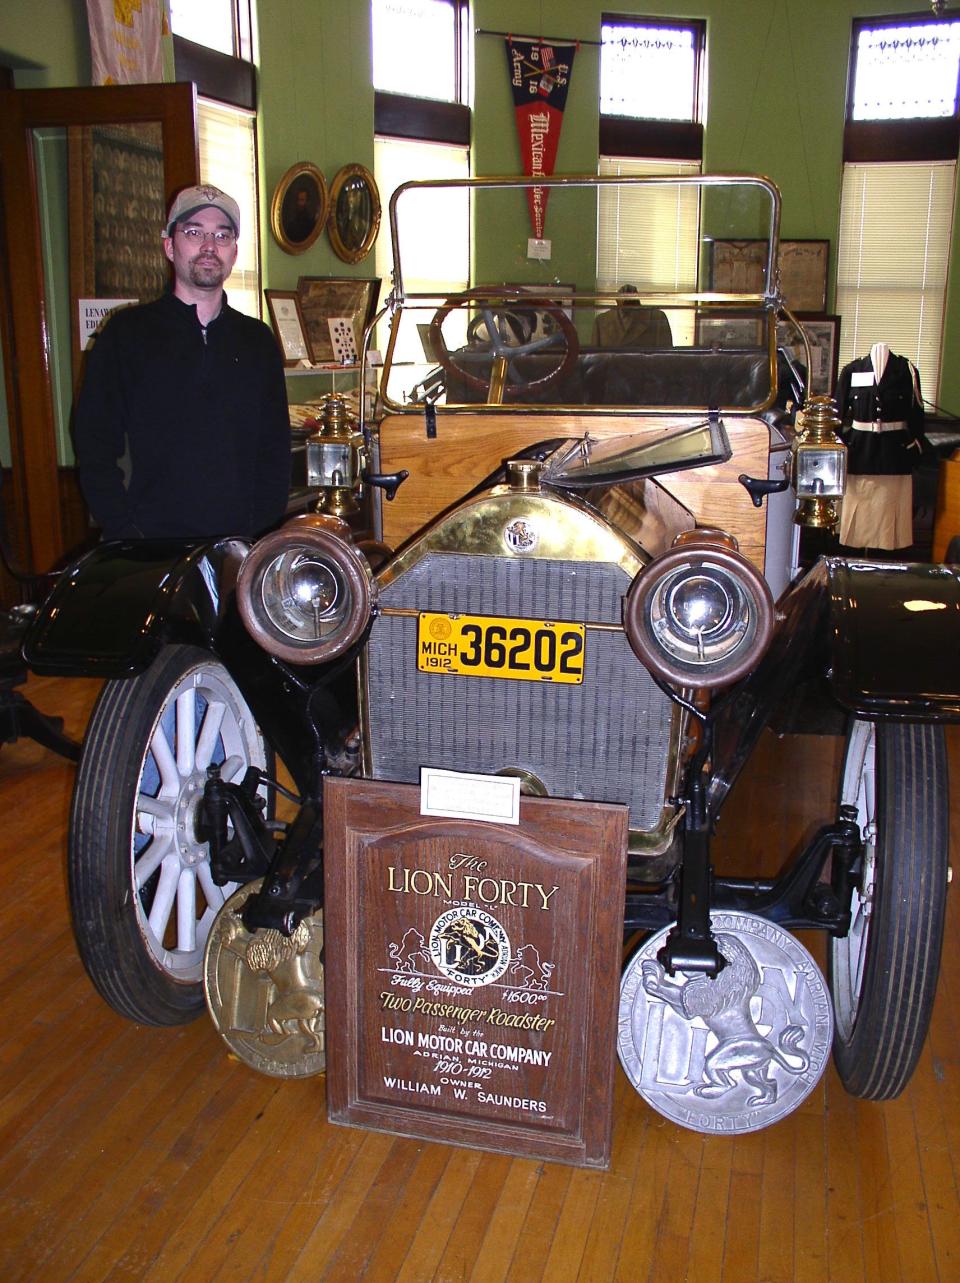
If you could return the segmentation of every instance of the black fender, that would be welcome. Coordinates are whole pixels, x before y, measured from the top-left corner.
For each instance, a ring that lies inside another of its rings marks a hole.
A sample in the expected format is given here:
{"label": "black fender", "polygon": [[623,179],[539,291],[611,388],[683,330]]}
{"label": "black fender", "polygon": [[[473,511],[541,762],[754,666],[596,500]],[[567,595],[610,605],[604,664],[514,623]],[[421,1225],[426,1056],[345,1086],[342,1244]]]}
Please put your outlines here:
{"label": "black fender", "polygon": [[302,793],[314,788],[317,770],[337,756],[357,724],[355,655],[346,655],[328,666],[296,667],[275,660],[253,641],[242,624],[234,597],[237,574],[250,545],[240,539],[224,539],[202,544],[162,541],[121,541],[102,544],[64,571],[36,616],[22,646],[28,667],[39,674],[124,679],[144,672],[165,644],[199,645],[223,663],[233,677],[269,742],[285,761]]}
{"label": "black fender", "polygon": [[839,703],[860,717],[916,722],[947,722],[960,720],[960,568],[952,565],[857,561],[829,557],[825,562],[831,637],[831,685]]}
{"label": "black fender", "polygon": [[184,641],[216,650],[216,639],[232,602],[237,573],[249,547],[241,540],[225,539],[199,545],[168,541],[118,541],[101,544],[64,571],[40,609],[24,641],[23,656],[32,670],[45,675],[127,677],[146,670],[163,644]]}
{"label": "black fender", "polygon": [[825,557],[783,594],[776,606],[776,628],[770,647],[757,668],[720,699],[714,709],[714,767],[709,794],[710,808],[715,815],[764,730],[795,696],[831,704],[834,711],[864,718],[916,722],[960,721],[960,568],[936,564],[858,561]]}

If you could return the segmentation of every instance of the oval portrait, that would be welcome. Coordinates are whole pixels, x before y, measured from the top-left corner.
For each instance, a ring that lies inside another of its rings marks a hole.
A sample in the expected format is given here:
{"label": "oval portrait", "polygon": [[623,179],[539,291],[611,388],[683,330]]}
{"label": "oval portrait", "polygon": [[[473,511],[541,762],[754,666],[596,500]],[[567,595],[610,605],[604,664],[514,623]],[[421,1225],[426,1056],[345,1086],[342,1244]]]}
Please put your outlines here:
{"label": "oval portrait", "polygon": [[309,162],[299,162],[287,170],[277,185],[271,203],[271,228],[275,238],[282,249],[291,254],[301,254],[314,243],[326,224],[329,206],[325,180],[317,167]]}
{"label": "oval portrait", "polygon": [[328,235],[334,252],[345,262],[354,263],[361,261],[372,249],[379,229],[381,214],[380,198],[374,176],[361,164],[344,166],[333,179],[330,194],[330,215],[328,223]]}

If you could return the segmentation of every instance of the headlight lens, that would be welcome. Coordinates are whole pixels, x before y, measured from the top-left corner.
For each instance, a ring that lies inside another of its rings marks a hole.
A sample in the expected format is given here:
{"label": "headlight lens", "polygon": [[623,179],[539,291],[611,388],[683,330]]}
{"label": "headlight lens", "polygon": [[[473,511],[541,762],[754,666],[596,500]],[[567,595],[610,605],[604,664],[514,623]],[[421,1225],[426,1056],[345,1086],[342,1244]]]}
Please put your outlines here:
{"label": "headlight lens", "polygon": [[765,580],[747,559],[721,542],[689,542],[652,561],[633,581],[625,603],[624,624],[631,645],[638,657],[656,676],[683,687],[718,688],[738,680],[757,663],[769,644],[773,623],[773,601]]}
{"label": "headlight lens", "polygon": [[244,560],[237,582],[238,606],[247,630],[269,653],[292,662],[306,664],[326,662],[344,652],[360,638],[370,620],[373,603],[373,576],[361,552],[324,517],[296,521],[259,541]]}

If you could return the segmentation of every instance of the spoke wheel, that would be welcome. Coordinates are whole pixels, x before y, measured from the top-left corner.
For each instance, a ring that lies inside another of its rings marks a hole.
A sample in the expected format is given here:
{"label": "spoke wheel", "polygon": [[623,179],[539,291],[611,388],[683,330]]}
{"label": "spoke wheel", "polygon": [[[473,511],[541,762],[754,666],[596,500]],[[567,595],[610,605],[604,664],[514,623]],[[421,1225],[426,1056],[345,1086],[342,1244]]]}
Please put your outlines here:
{"label": "spoke wheel", "polygon": [[165,1025],[189,1021],[203,1009],[203,955],[207,936],[216,914],[235,886],[217,887],[212,878],[207,844],[198,839],[196,823],[209,765],[219,764],[223,780],[239,782],[248,766],[266,767],[266,749],[252,714],[228,672],[205,651],[187,646],[168,646],[142,676],[105,684],[91,718],[78,768],[71,813],[68,855],[68,880],[73,925],[81,958],[99,992],[119,1013],[142,1023]]}
{"label": "spoke wheel", "polygon": [[828,963],[829,981],[835,1009],[834,1059],[840,1077],[850,1094],[869,1099],[889,1099],[900,1094],[913,1072],[929,1027],[939,971],[948,877],[948,788],[945,744],[942,727],[930,725],[854,722],[849,729],[840,790],[840,804],[855,808],[863,844],[862,873],[851,895],[851,924],[847,937],[831,940]]}

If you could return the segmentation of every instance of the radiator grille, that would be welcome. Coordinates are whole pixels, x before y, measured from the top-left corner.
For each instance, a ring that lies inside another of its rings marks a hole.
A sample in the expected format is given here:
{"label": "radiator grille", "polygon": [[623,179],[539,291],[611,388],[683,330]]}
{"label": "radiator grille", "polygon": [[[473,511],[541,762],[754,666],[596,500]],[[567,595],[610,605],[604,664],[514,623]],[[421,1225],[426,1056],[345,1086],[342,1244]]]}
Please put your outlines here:
{"label": "radiator grille", "polygon": [[[647,832],[657,827],[663,809],[672,706],[633,654],[622,631],[588,631],[583,685],[577,686],[420,673],[416,666],[417,619],[383,614],[374,623],[366,657],[370,761],[373,778],[418,783],[421,765],[490,774],[515,766],[540,778],[551,796],[628,804],[631,828]],[[618,624],[629,577],[616,565],[433,552],[388,586],[380,596],[383,607]]]}

